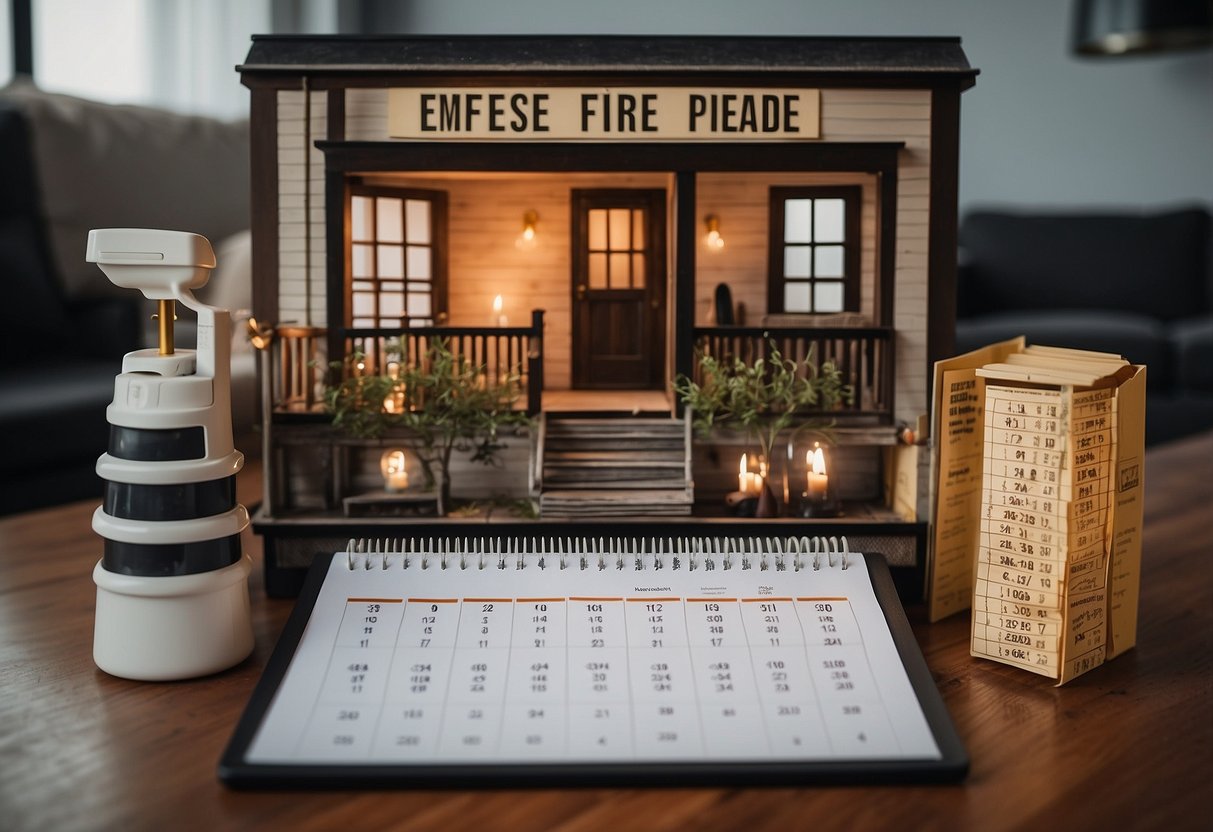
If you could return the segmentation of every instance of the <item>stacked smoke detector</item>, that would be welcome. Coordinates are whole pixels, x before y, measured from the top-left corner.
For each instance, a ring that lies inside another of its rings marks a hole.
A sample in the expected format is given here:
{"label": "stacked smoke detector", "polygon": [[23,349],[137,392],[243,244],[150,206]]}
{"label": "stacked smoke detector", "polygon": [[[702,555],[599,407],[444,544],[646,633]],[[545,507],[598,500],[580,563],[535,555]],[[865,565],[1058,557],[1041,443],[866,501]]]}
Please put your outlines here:
{"label": "stacked smoke detector", "polygon": [[[235,476],[243,466],[243,455],[233,448],[230,396],[230,318],[227,312],[203,305],[191,293],[205,284],[216,261],[207,239],[191,233],[142,229],[98,229],[89,233],[87,255],[117,286],[141,290],[147,298],[158,301],[159,347],[127,353],[106,415],[111,427],[108,451],[99,458],[96,471],[106,484],[104,502],[93,515],[93,528],[104,540],[104,555],[93,571],[98,594],[93,659],[103,671],[126,678],[150,680],[182,679],[214,673],[242,661],[253,648],[247,582],[252,560],[242,550],[241,534],[249,523],[247,510],[236,502]],[[197,350],[175,349],[173,324],[178,303],[197,314]]]}

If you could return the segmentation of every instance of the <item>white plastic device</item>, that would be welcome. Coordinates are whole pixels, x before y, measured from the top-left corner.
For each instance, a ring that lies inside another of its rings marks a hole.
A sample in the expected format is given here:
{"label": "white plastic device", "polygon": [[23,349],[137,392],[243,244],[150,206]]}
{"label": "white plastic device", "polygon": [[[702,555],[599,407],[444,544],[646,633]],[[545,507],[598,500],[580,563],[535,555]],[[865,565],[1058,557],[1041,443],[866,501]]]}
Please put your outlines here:
{"label": "white plastic device", "polygon": [[[247,510],[235,501],[234,477],[243,466],[244,456],[233,448],[230,391],[230,315],[196,300],[192,291],[205,285],[216,262],[209,240],[194,233],[149,229],[98,229],[89,231],[86,260],[97,264],[112,282],[160,302],[160,347],[128,353],[115,380],[115,397],[106,412],[111,428],[110,449],[99,458],[96,471],[106,482],[105,503],[94,512],[93,528],[105,541],[105,554],[92,573],[98,589],[93,658],[102,671],[140,681],[182,679],[211,674],[240,663],[253,649],[247,582],[252,560],[242,550],[239,537],[249,523]],[[171,339],[177,302],[198,315],[196,350],[177,350]]]}

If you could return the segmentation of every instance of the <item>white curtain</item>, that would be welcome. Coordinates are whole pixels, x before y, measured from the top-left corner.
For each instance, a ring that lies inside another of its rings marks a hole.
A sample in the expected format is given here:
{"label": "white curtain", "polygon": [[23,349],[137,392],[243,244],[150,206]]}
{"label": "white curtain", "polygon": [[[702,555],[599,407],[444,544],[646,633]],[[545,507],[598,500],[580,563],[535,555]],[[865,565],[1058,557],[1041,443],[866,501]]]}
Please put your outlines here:
{"label": "white curtain", "polygon": [[227,119],[245,118],[248,111],[248,95],[234,67],[244,61],[254,34],[271,33],[275,20],[286,22],[294,31],[311,19],[303,14],[309,3],[302,0],[34,0],[34,81],[44,89],[112,103],[131,103]]}
{"label": "white curtain", "polygon": [[165,108],[231,119],[246,117],[248,110],[248,91],[241,85],[235,66],[243,62],[254,33],[268,33],[271,29],[270,0],[143,0],[148,17],[148,36],[145,40],[151,82],[148,103]]}

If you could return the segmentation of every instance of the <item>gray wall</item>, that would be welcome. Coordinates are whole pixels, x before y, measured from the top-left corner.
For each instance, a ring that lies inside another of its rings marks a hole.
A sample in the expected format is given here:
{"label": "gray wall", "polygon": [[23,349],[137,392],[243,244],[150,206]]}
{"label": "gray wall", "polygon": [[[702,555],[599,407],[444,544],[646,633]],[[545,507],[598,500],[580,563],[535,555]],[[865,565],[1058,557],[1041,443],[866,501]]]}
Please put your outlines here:
{"label": "gray wall", "polygon": [[960,204],[962,212],[977,205],[1010,205],[1028,207],[1123,206],[1150,207],[1196,201],[1213,204],[1213,52],[1114,59],[1078,59],[1067,51],[1072,0],[673,0],[413,0],[406,2],[367,0],[358,27],[372,32],[449,33],[798,34],[810,35],[960,35],[971,63],[982,70],[976,86],[962,100]]}

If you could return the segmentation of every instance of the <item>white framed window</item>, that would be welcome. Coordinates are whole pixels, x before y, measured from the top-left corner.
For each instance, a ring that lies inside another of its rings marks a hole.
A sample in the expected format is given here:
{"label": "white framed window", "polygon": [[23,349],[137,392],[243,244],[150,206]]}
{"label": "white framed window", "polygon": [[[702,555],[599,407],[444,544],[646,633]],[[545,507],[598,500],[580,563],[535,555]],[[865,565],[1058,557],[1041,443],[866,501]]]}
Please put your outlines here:
{"label": "white framed window", "polygon": [[768,311],[772,313],[807,313],[820,314],[858,311],[860,303],[860,218],[861,188],[857,186],[807,186],[803,187],[771,187],[770,196]]}

